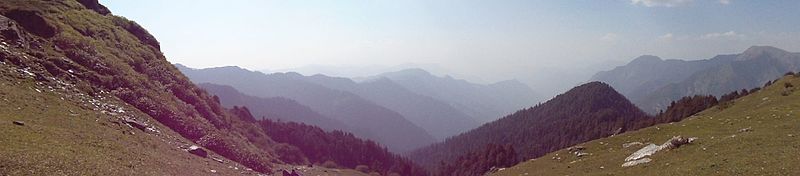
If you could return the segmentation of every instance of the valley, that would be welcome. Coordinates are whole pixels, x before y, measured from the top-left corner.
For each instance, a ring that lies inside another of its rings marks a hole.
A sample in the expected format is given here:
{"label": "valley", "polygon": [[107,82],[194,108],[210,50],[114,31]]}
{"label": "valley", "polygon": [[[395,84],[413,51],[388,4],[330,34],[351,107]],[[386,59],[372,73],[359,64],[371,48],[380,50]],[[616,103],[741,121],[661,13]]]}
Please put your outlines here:
{"label": "valley", "polygon": [[[294,1],[212,2],[73,0],[0,0],[0,175],[195,175],[468,176],[491,175],[800,175],[800,115],[800,91],[800,49],[789,20],[799,16],[785,12],[797,2],[768,3],[729,1],[658,1],[636,0],[598,4],[594,2],[446,2],[298,2]],[[710,10],[740,17],[742,11],[755,11],[753,7],[774,8],[738,21],[728,20],[706,25],[695,24],[685,14],[700,14],[700,19],[711,18]],[[736,31],[708,32],[715,25],[736,27]],[[565,7],[587,7],[609,9],[607,14]]]}

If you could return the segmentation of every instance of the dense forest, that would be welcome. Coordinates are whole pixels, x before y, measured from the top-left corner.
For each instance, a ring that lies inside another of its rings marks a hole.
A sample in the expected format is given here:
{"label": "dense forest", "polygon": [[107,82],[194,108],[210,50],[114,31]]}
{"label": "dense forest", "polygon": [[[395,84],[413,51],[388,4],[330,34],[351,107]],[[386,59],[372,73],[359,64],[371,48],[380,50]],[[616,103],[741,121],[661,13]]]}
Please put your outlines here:
{"label": "dense forest", "polygon": [[277,147],[276,152],[281,156],[281,160],[294,164],[309,164],[327,167],[337,167],[355,169],[363,172],[370,173],[375,172],[384,175],[407,175],[422,176],[428,174],[426,170],[407,159],[398,155],[389,152],[387,148],[373,141],[360,139],[349,133],[337,130],[328,132],[318,127],[301,123],[293,122],[276,121],[266,118],[257,121],[248,111],[245,107],[235,107],[231,110],[239,115],[258,122],[261,127],[274,141],[287,144],[281,147]]}

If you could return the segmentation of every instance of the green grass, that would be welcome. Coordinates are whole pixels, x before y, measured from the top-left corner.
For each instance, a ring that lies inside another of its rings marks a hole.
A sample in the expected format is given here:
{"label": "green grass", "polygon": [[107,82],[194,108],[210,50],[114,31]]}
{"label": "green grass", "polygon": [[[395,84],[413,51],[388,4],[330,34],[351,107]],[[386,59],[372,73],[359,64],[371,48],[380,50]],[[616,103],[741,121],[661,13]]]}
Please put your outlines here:
{"label": "green grass", "polygon": [[[74,92],[56,89],[52,92],[47,86],[37,85],[32,78],[17,78],[20,73],[10,72],[13,68],[1,65],[2,79],[0,79],[0,158],[0,175],[185,175],[209,175],[213,169],[223,174],[232,174],[244,171],[244,167],[238,166],[241,170],[235,170],[227,167],[238,165],[234,163],[222,164],[212,160],[195,156],[178,148],[182,144],[189,143],[170,130],[159,124],[154,124],[162,133],[145,133],[140,130],[116,123],[116,118],[81,106],[86,103]],[[147,116],[137,111],[130,111],[132,115],[147,118]],[[123,105],[117,100],[109,98],[105,101]],[[12,121],[24,121],[24,126],[14,125]],[[134,108],[124,106],[127,111]]]}
{"label": "green grass", "polygon": [[[800,93],[793,91],[789,96],[782,96],[785,81],[800,86],[800,79],[793,76],[786,76],[776,83],[764,90],[736,100],[732,106],[724,109],[713,107],[683,121],[670,124],[663,124],[611,137],[591,141],[580,145],[587,147],[586,151],[592,155],[579,158],[565,150],[560,150],[536,159],[530,160],[496,173],[494,175],[800,175],[800,121]],[[621,167],[626,157],[645,145],[622,148],[623,144],[631,142],[653,143],[660,145],[673,136],[700,137],[695,143],[682,146],[677,149],[661,151],[651,156],[652,162],[631,167]],[[739,129],[752,128],[751,132],[739,132]]]}

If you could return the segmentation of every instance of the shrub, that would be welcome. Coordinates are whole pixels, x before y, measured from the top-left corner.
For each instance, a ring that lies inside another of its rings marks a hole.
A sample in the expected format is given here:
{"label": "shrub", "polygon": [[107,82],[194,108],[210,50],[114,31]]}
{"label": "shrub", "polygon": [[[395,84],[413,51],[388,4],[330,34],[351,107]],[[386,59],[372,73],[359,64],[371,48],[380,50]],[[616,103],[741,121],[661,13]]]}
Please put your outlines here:
{"label": "shrub", "polygon": [[722,102],[716,107],[720,110],[723,110],[728,108],[732,106],[733,106],[734,102],[735,101],[724,101],[726,102]]}
{"label": "shrub", "polygon": [[320,166],[327,168],[338,168],[338,164],[335,163],[337,162],[332,161],[328,160],[330,161],[327,161],[321,164],[323,165]]}
{"label": "shrub", "polygon": [[365,165],[358,165],[355,167],[355,171],[356,170],[363,173],[369,173],[369,167]]}
{"label": "shrub", "polygon": [[793,86],[790,82],[786,82],[784,85],[785,88],[792,88]]}

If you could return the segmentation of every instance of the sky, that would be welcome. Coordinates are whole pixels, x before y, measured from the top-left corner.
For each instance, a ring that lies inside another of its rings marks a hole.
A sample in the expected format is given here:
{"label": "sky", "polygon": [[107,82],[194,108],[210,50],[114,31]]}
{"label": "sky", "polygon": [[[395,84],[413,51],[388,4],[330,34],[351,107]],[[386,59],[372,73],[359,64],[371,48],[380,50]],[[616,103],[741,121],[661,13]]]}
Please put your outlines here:
{"label": "sky", "polygon": [[770,45],[796,52],[800,49],[800,1],[786,0],[530,0],[280,0],[99,0],[116,14],[138,22],[158,39],[169,61],[199,68],[234,65],[255,70],[287,70],[325,66],[343,69],[354,69],[374,67],[393,68],[398,65],[433,65],[450,74],[488,82],[510,79],[518,79],[545,93],[558,92],[587,80],[595,71],[606,70],[625,63],[641,55],[655,55],[667,59],[707,59],[719,54],[738,53],[753,45]]}

